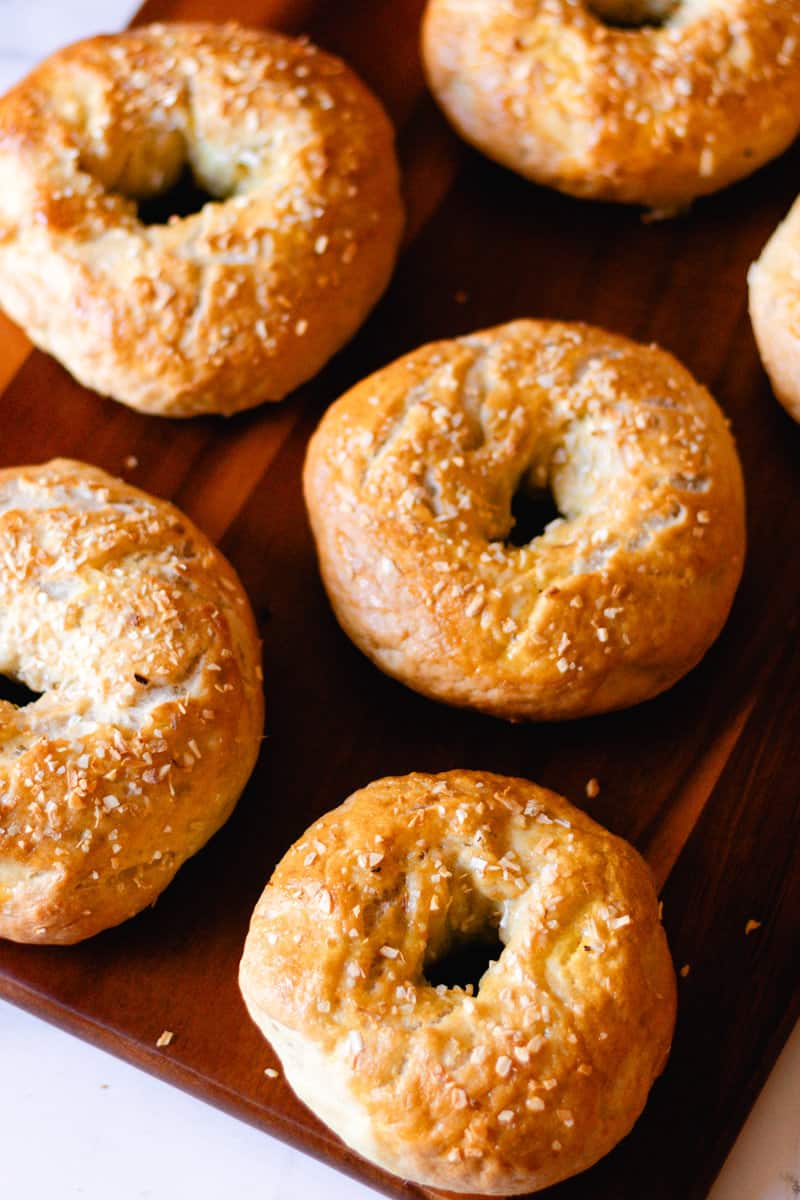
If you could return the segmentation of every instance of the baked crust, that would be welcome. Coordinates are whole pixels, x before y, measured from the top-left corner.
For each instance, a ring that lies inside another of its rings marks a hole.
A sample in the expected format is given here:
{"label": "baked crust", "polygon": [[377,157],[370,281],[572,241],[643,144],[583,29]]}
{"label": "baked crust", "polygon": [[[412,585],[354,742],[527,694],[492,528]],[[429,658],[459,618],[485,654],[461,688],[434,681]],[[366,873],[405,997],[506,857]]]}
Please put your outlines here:
{"label": "baked crust", "polygon": [[800,199],[770,238],[757,262],[752,265],[748,274],[750,315],[760,355],[777,398],[794,420],[800,421]]}
{"label": "baked crust", "polygon": [[[675,978],[648,869],[633,848],[603,829],[563,799],[531,783],[481,772],[455,771],[439,775],[416,774],[374,782],[315,823],[280,861],[254,912],[240,968],[240,985],[251,1016],[274,1046],[293,1090],[350,1146],[382,1167],[414,1182],[455,1191],[513,1195],[545,1187],[589,1167],[631,1129],[667,1057],[675,1018]],[[461,988],[431,987],[424,971],[454,944],[497,928],[505,949],[490,965],[474,998]]]}
{"label": "baked crust", "polygon": [[[342,628],[381,669],[427,696],[513,719],[555,719],[583,716],[637,703],[667,688],[699,661],[724,624],[740,577],[745,543],[743,485],[736,450],[724,418],[711,397],[670,354],[586,325],[519,321],[471,335],[422,347],[358,384],[328,410],[310,444],[304,472],[305,493],[325,587]],[[509,543],[512,498],[519,488],[533,492],[550,489],[563,516],[523,548]]]}
{"label": "baked crust", "polygon": [[[302,40],[231,25],[175,24],[150,26],[86,40],[55,53],[0,101],[0,304],[37,345],[55,355],[81,383],[150,414],[172,416],[230,412],[281,398],[309,377],[354,333],[389,281],[403,222],[392,128],[379,103],[344,63]],[[200,184],[220,201],[163,225],[142,225],[134,201],[168,189],[188,164]]]}
{"label": "baked crust", "polygon": [[[685,0],[628,4],[621,0],[523,0],[430,0],[423,25],[423,55],[432,92],[459,133],[489,156],[532,179],[574,195],[641,204],[669,212],[745,176],[789,146],[800,129],[800,10],[794,0]],[[617,19],[648,20],[648,8],[664,25],[622,29],[606,26],[592,9]]]}
{"label": "baked crust", "polygon": [[152,903],[187,858],[196,852],[228,817],[255,764],[263,724],[260,649],[251,609],[237,576],[218,550],[174,507],[83,463],[57,459],[48,464],[0,470],[0,670],[43,695],[25,708],[0,700],[0,936],[23,942],[72,943],[122,921]]}

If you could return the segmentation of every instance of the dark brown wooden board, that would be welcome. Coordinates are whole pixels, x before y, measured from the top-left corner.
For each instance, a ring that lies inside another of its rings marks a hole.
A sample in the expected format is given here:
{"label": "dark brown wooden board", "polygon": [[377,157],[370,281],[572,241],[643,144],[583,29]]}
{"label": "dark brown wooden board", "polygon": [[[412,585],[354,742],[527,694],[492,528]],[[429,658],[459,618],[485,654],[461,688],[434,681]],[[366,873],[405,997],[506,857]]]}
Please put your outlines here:
{"label": "dark brown wooden board", "polygon": [[[84,457],[178,503],[216,540],[238,568],[255,606],[264,640],[268,732],[259,766],[229,825],[180,874],[152,912],[69,950],[0,944],[0,994],[396,1196],[422,1196],[352,1155],[298,1103],[282,1080],[264,1077],[272,1054],[246,1016],[236,985],[236,970],[251,908],[277,860],[311,820],[374,777],[465,765],[527,776],[562,792],[645,852],[663,889],[665,922],[677,965],[692,965],[681,985],[679,1018],[672,1058],[633,1134],[592,1171],[547,1193],[561,1200],[668,1200],[704,1197],[800,1009],[797,970],[800,899],[800,647],[797,636],[800,584],[800,433],[776,404],[760,369],[746,313],[746,269],[797,191],[799,151],[668,223],[644,224],[636,211],[575,202],[526,183],[458,145],[425,93],[415,45],[423,0],[320,3],[294,0],[148,0],[139,18],[230,17],[308,33],[350,60],[384,98],[398,126],[410,214],[406,248],[388,294],[352,344],[290,401],[232,419],[172,422],[146,418],[79,388],[49,357],[31,354],[0,400],[3,464],[37,461],[58,453]],[[325,407],[355,380],[417,344],[522,315],[585,319],[671,349],[711,388],[733,420],[748,483],[750,545],[746,573],[730,622],[702,665],[667,695],[625,713],[558,726],[513,726],[427,702],[383,676],[360,656],[336,626],[320,585],[299,486],[306,440]],[[593,775],[602,782],[599,797],[587,801],[584,784]],[[154,1042],[165,1027],[176,1032],[172,1045],[159,1051]],[[763,925],[746,938],[749,918]]]}

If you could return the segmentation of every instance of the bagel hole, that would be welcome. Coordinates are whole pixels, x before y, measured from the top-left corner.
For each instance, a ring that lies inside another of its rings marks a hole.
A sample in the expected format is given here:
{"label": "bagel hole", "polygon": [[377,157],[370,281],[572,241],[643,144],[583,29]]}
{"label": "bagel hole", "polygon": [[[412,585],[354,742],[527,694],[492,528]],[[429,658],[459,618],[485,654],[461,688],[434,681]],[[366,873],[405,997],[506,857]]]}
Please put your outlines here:
{"label": "bagel hole", "polygon": [[445,986],[449,989],[460,988],[477,994],[481,978],[491,963],[499,959],[504,947],[496,932],[493,930],[480,938],[454,942],[447,954],[426,965],[424,971],[425,978],[428,984],[433,987]]}
{"label": "bagel hole", "polygon": [[512,498],[511,505],[512,526],[504,541],[508,544],[518,547],[526,546],[533,540],[544,533],[547,526],[553,521],[562,517],[551,493],[547,490],[532,491],[529,486],[520,487]]}
{"label": "bagel hole", "polygon": [[595,17],[608,27],[623,30],[634,30],[642,28],[659,28],[665,25],[678,7],[682,0],[590,0],[588,7]]}
{"label": "bagel hole", "polygon": [[26,707],[39,699],[43,693],[34,691],[22,682],[10,676],[0,675],[0,700],[8,702],[18,708]]}
{"label": "bagel hole", "polygon": [[176,182],[167,190],[138,200],[137,205],[138,220],[145,225],[154,225],[167,224],[171,218],[182,219],[200,211],[205,205],[219,199],[201,187],[187,163]]}

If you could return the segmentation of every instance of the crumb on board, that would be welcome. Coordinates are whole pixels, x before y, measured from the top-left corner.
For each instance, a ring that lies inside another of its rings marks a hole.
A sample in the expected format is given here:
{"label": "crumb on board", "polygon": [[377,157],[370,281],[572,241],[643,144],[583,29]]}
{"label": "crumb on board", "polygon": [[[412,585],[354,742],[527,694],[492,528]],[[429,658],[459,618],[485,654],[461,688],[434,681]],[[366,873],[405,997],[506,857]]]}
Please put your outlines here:
{"label": "crumb on board", "polygon": [[271,1067],[267,1067],[264,1071],[265,1076],[272,1079],[277,1078],[279,1074],[277,1070]]}
{"label": "crumb on board", "polygon": [[679,972],[681,977],[685,978],[689,975],[690,971],[690,964],[686,963],[681,967]]}
{"label": "crumb on board", "polygon": [[761,927],[762,922],[758,921],[754,919],[747,920],[745,927],[745,935],[748,935]]}
{"label": "crumb on board", "polygon": [[138,467],[139,463],[137,456],[130,454],[125,457],[123,461],[123,467],[128,470],[133,470]]}
{"label": "crumb on board", "polygon": [[173,1040],[174,1036],[173,1031],[168,1030],[164,1030],[159,1036],[155,1043],[158,1048],[169,1046]]}
{"label": "crumb on board", "polygon": [[586,796],[591,799],[596,798],[600,792],[600,785],[598,780],[594,776],[587,781],[585,788]]}

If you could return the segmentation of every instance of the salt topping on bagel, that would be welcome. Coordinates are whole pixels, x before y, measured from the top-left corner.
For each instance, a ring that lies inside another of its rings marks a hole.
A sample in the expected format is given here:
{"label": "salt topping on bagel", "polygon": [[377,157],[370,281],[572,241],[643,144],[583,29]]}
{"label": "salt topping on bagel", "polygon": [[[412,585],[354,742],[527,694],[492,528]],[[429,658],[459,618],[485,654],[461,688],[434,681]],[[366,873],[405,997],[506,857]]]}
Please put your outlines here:
{"label": "salt topping on bagel", "polygon": [[[80,42],[50,57],[0,101],[0,304],[39,346],[54,354],[83,384],[149,413],[178,417],[204,412],[228,413],[282,397],[312,375],[355,331],[389,280],[403,223],[392,129],[379,103],[343,62],[302,40],[232,25],[178,24],[150,26]],[[186,168],[213,199],[195,213],[160,224],[143,224],[136,202],[168,189]]]}
{"label": "salt topping on bagel", "polygon": [[215,547],[177,509],[86,464],[57,459],[45,465],[0,470],[0,670],[41,695],[23,708],[0,700],[0,936],[26,942],[72,943],[118,923],[152,903],[187,858],[196,852],[228,817],[254,765],[264,724],[259,645],[251,609],[236,574]]}
{"label": "salt topping on bagel", "polygon": [[[553,793],[528,782],[480,772],[453,771],[440,775],[417,774],[375,781],[315,823],[279,863],[253,914],[239,975],[249,1012],[275,1048],[294,1091],[355,1150],[391,1172],[424,1185],[485,1194],[528,1193],[587,1168],[629,1131],[667,1057],[675,1015],[675,978],[648,869],[634,850]],[[479,988],[430,984],[426,976],[452,947],[498,935],[504,947],[480,979]]]}
{"label": "salt topping on bagel", "polygon": [[432,90],[456,129],[489,156],[532,179],[574,195],[639,204],[667,213],[741,178],[783,151],[800,131],[800,9],[794,0],[523,0],[429,0],[423,28],[423,53]]}
{"label": "salt topping on bagel", "polygon": [[[519,321],[479,333],[422,347],[364,380],[329,409],[310,443],[305,469],[305,491],[323,579],[338,619],[351,638],[381,669],[428,696],[514,719],[554,719],[583,716],[639,702],[670,686],[700,660],[726,619],[743,566],[744,506],[740,464],[725,419],[709,393],[668,353],[586,325]],[[518,491],[552,495],[561,515],[524,546],[512,544],[512,499]]]}

